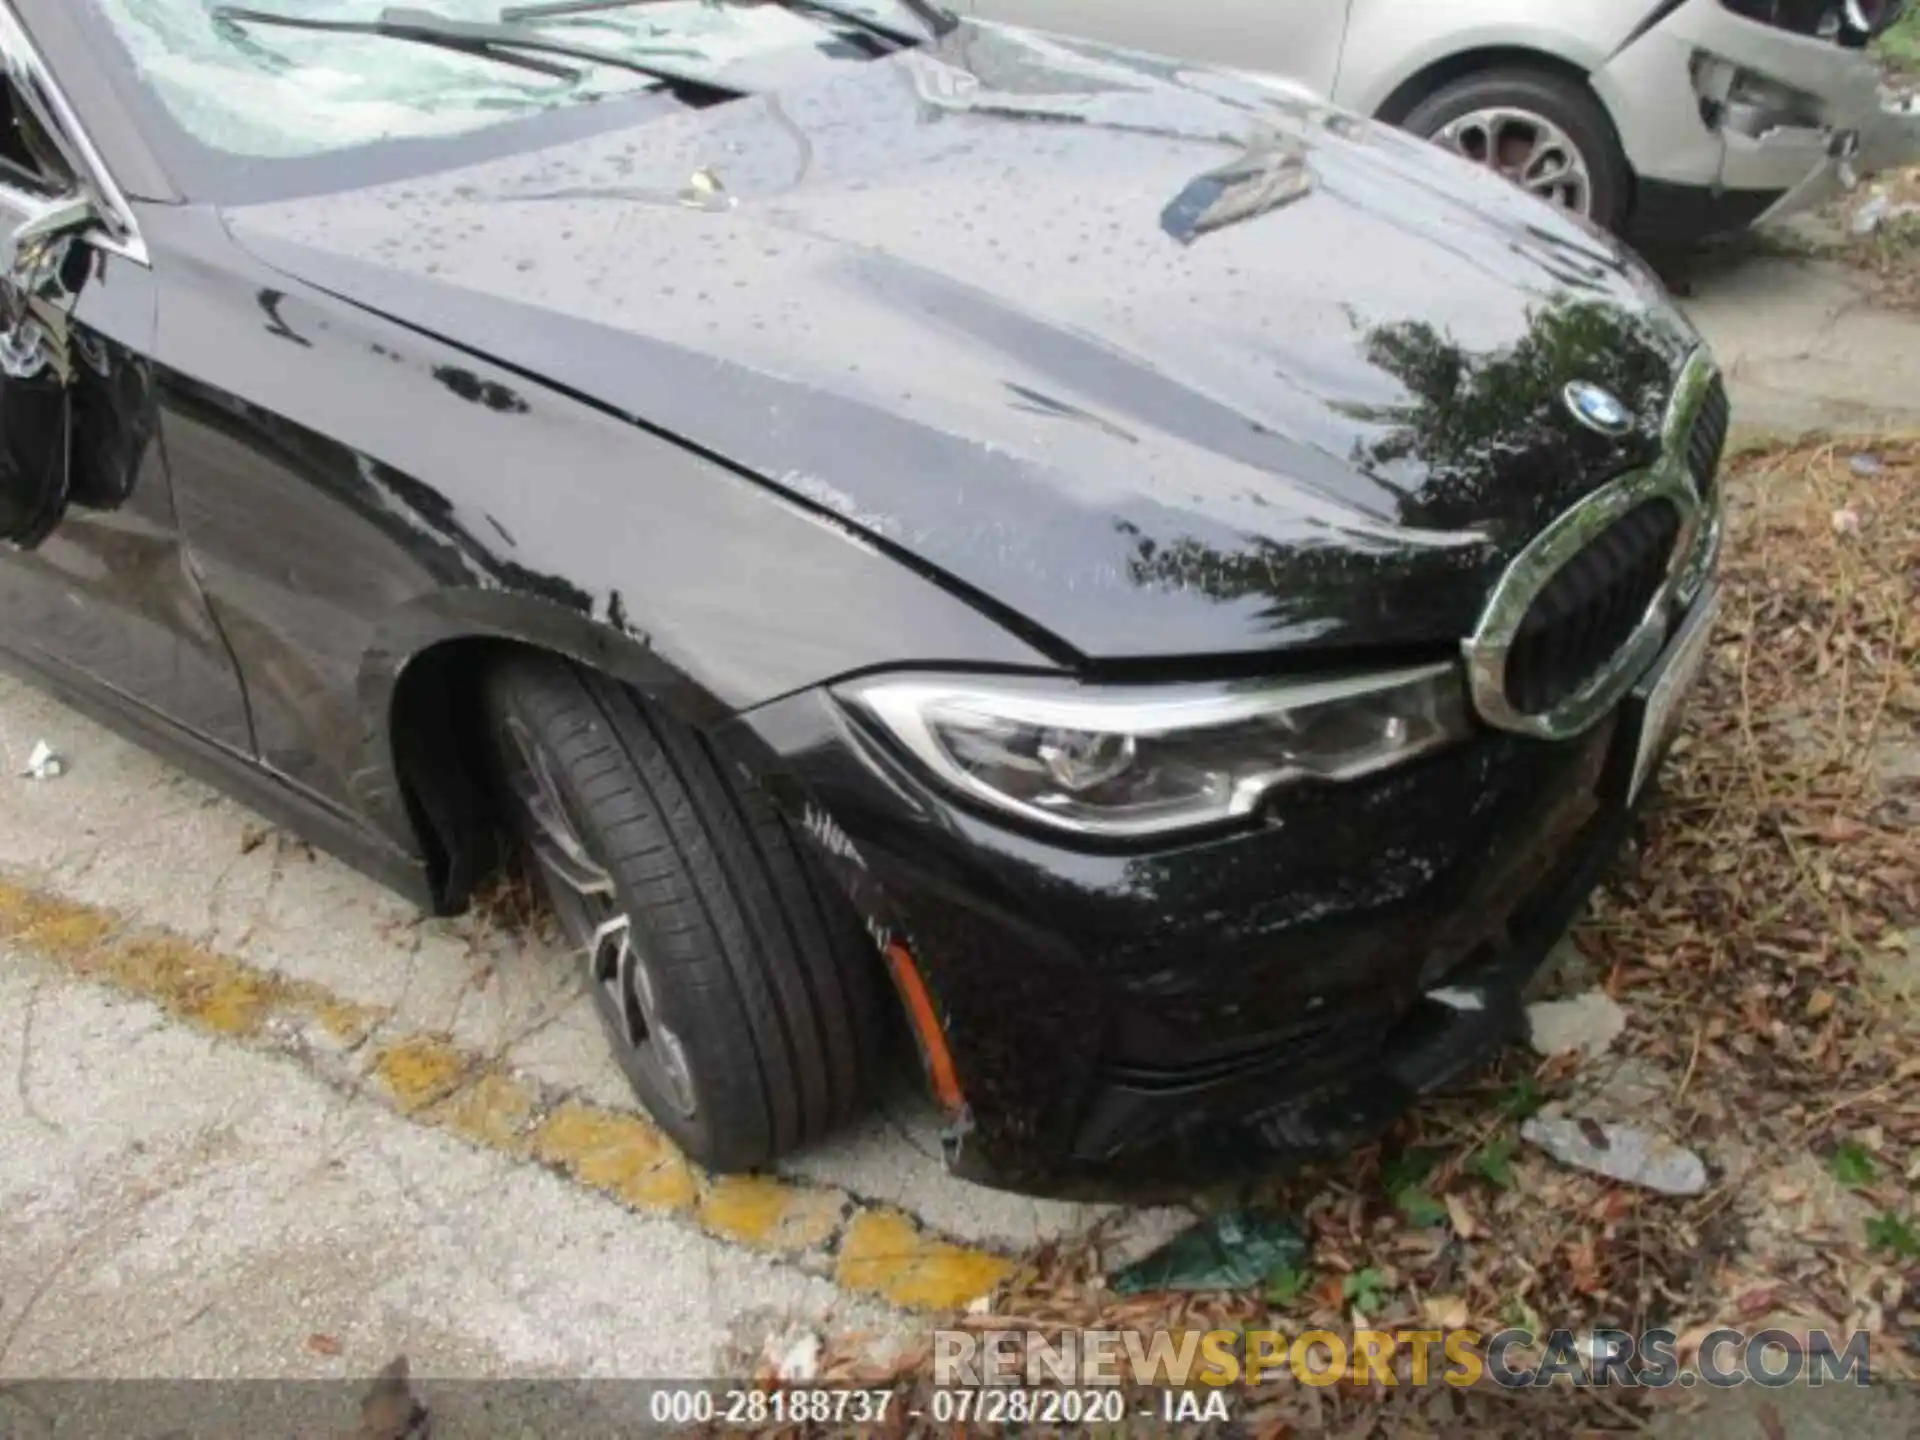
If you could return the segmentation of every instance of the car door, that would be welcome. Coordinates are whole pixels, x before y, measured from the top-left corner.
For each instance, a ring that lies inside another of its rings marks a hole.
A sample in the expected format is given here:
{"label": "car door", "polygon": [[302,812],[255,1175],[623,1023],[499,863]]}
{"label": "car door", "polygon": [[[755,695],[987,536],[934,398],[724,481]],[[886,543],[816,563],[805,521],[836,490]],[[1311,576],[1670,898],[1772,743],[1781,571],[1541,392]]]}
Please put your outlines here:
{"label": "car door", "polygon": [[1324,97],[1331,94],[1337,75],[1351,0],[964,0],[952,8],[979,18],[1009,22],[1206,63],[1276,74],[1295,81]]}
{"label": "car door", "polygon": [[151,353],[155,334],[155,284],[126,209],[107,202],[111,183],[97,171],[82,130],[9,4],[0,3],[0,366],[0,646],[56,686],[150,722],[160,716],[230,750],[252,748],[240,683],[181,545],[161,448]]}

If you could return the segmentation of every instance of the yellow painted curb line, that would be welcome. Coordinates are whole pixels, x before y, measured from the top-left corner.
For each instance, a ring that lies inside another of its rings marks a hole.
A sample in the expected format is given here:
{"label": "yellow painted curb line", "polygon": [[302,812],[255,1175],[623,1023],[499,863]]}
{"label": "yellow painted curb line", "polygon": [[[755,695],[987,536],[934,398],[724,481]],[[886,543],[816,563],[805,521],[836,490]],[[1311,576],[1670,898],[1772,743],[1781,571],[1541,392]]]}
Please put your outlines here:
{"label": "yellow painted curb line", "polygon": [[312,1057],[315,1044],[352,1059],[365,1092],[413,1122],[509,1157],[543,1164],[638,1214],[684,1219],[715,1239],[751,1248],[832,1276],[841,1286],[912,1310],[955,1310],[993,1289],[1015,1269],[1009,1257],[932,1234],[901,1210],[869,1203],[834,1187],[770,1176],[711,1176],[694,1167],[643,1114],[599,1106],[514,1074],[496,1058],[461,1049],[441,1035],[384,1033],[388,1012],[341,999],[322,987],[275,974],[166,932],[136,930],[120,915],[0,880],[0,940],[80,979],[149,1003],[201,1031],[274,1049],[334,1081]]}

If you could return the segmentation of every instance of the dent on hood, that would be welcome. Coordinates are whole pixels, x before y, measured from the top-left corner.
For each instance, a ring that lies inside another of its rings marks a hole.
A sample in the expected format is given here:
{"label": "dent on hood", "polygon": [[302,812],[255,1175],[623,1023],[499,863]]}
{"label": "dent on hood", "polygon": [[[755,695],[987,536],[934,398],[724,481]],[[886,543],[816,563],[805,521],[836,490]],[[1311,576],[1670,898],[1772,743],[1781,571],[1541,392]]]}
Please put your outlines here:
{"label": "dent on hood", "polygon": [[1628,261],[1518,192],[1412,141],[1260,80],[988,26],[962,25],[937,46],[877,62],[826,63],[814,82],[432,177],[342,195],[229,212],[233,234],[279,268],[560,385],[699,447],[1016,610],[1091,655],[1224,651],[1317,639],[1408,639],[1462,623],[1461,601],[1393,615],[1386,587],[1473,579],[1630,450],[1570,433],[1555,398],[1567,378],[1590,378],[1638,404],[1661,392],[1686,341],[1642,295]]}

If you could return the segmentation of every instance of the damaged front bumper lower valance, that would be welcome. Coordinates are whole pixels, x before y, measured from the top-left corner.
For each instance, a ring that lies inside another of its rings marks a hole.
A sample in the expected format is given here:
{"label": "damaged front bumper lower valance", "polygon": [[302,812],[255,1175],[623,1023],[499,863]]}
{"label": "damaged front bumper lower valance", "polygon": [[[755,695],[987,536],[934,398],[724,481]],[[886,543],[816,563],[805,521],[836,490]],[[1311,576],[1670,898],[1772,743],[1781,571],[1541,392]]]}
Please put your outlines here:
{"label": "damaged front bumper lower valance", "polygon": [[1344,1151],[1387,1126],[1417,1097],[1461,1074],[1517,1031],[1526,989],[1630,833],[1649,714],[1645,680],[1587,733],[1556,744],[1499,732],[1354,784],[1289,792],[1264,822],[1210,835],[1093,846],[996,821],[942,793],[820,692],[800,693],[736,720],[722,743],[785,757],[782,803],[822,843],[821,852],[896,971],[910,968],[917,1026],[950,1119],[946,1159],[959,1176],[1034,1195],[1143,1197]]}
{"label": "damaged front bumper lower valance", "polygon": [[1732,190],[1781,190],[1780,198],[1758,218],[1761,224],[1814,208],[1856,187],[1867,176],[1920,162],[1920,96],[1889,92],[1873,77],[1862,75],[1843,93],[1818,93],[1779,77],[1704,50],[1695,52],[1691,72],[1703,122],[1719,134],[1726,148],[1719,185]]}

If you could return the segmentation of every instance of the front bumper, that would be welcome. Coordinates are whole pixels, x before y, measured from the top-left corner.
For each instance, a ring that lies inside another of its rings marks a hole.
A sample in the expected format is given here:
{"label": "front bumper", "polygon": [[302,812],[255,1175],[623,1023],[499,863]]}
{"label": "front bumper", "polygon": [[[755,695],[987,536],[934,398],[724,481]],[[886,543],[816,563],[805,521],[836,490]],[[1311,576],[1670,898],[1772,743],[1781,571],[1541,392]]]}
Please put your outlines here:
{"label": "front bumper", "polygon": [[762,775],[847,890],[881,946],[904,943],[930,993],[965,1103],[949,1131],[948,1162],[963,1177],[1039,1195],[1148,1194],[1351,1148],[1510,1036],[1519,1020],[1522,988],[1579,910],[1631,826],[1627,795],[1639,723],[1637,694],[1576,740],[1554,743],[1488,731],[1469,744],[1360,784],[1294,792],[1262,827],[1148,851],[1088,852],[1002,827],[949,800],[818,692],[806,692],[738,719],[722,741]]}
{"label": "front bumper", "polygon": [[[1920,161],[1920,118],[1883,92],[1878,65],[1869,53],[1742,18],[1715,0],[1691,0],[1617,53],[1590,78],[1615,122],[1640,189],[1633,229],[1639,239],[1695,239],[1697,234],[1770,221],[1822,204],[1878,170]],[[1774,99],[1728,98],[1727,83],[1735,70],[1756,78]]]}
{"label": "front bumper", "polygon": [[1858,128],[1834,133],[1827,150],[1810,171],[1758,220],[1762,224],[1819,207],[1853,190],[1863,178],[1887,170],[1920,164],[1920,95],[1882,103]]}

